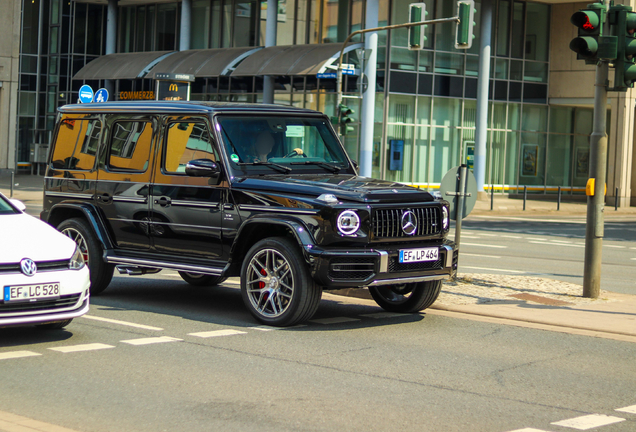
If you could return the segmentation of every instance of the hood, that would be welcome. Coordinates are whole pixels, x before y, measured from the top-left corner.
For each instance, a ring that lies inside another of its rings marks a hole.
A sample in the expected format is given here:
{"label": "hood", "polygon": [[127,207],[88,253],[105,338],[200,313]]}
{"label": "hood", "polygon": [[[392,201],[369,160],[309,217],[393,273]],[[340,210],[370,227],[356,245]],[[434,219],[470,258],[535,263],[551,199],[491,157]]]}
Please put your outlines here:
{"label": "hood", "polygon": [[323,194],[333,194],[341,201],[350,201],[363,203],[418,202],[434,201],[435,199],[430,193],[404,184],[364,177],[347,175],[304,175],[300,176],[268,176],[244,178],[237,178],[231,188],[246,191],[270,192],[280,194],[302,195],[306,197],[315,198]]}
{"label": "hood", "polygon": [[24,258],[29,258],[35,261],[46,261],[70,259],[76,247],[75,242],[46,223],[27,214],[16,214],[0,215],[0,263],[15,263]]}

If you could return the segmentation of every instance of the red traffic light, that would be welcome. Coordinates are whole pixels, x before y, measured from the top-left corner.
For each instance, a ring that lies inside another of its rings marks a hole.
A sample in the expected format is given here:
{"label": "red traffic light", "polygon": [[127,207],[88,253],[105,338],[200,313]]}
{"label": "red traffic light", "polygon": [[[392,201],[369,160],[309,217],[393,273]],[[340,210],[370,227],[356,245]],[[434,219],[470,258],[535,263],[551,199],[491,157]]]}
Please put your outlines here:
{"label": "red traffic light", "polygon": [[595,32],[600,30],[600,18],[596,11],[592,10],[584,10],[574,13],[571,17],[571,23],[579,28],[588,32]]}

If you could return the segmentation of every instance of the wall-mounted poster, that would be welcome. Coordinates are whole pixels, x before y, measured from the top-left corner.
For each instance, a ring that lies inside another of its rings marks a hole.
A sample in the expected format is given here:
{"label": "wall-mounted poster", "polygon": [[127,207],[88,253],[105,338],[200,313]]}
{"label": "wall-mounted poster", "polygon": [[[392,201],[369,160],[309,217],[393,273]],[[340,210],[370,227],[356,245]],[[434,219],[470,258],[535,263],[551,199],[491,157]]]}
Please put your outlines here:
{"label": "wall-mounted poster", "polygon": [[587,178],[589,174],[589,148],[579,148],[576,150],[575,169],[575,177],[580,178]]}
{"label": "wall-mounted poster", "polygon": [[539,146],[535,144],[523,144],[522,149],[522,176],[537,176],[538,172],[538,150]]}

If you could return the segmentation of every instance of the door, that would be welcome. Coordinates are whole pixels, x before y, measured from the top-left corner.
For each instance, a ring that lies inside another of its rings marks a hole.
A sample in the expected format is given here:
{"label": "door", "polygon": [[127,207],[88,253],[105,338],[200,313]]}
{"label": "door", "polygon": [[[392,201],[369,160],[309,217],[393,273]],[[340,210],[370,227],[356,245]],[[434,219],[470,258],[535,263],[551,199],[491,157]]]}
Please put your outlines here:
{"label": "door", "polygon": [[220,260],[222,253],[222,240],[221,236],[222,216],[221,200],[227,189],[226,184],[216,185],[208,177],[195,177],[186,175],[185,170],[187,162],[197,159],[207,159],[220,162],[218,150],[211,136],[208,120],[203,117],[175,117],[167,117],[163,124],[164,132],[162,145],[156,161],[151,192],[152,219],[151,230],[154,247],[158,253],[173,256],[171,260],[185,260],[193,257],[210,260]]}
{"label": "door", "polygon": [[149,222],[150,216],[149,191],[152,163],[152,150],[157,128],[157,119],[146,116],[127,116],[123,121],[109,116],[107,123],[109,130],[106,148],[98,164],[97,185],[95,195],[95,200],[103,215],[107,220],[117,248],[129,250],[150,250]]}

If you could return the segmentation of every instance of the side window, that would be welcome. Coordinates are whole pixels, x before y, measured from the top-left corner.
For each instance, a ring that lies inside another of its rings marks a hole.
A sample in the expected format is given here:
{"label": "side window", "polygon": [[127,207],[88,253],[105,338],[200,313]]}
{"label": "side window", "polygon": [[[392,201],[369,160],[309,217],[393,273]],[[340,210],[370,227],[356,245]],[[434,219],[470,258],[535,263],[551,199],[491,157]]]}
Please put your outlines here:
{"label": "side window", "polygon": [[112,171],[143,172],[147,170],[149,163],[149,157],[152,144],[152,125],[150,122],[134,121],[122,121],[114,123],[112,131],[107,163],[108,169]]}
{"label": "side window", "polygon": [[168,173],[185,173],[185,167],[188,162],[195,159],[207,159],[215,161],[220,160],[213,144],[206,124],[199,122],[177,122],[168,124],[167,128],[168,130],[165,147],[163,167],[164,171]]}
{"label": "side window", "polygon": [[102,127],[100,121],[96,119],[81,119],[65,117],[61,120],[55,143],[51,165],[55,169],[78,170],[90,170],[94,167],[96,155],[101,134]]}

